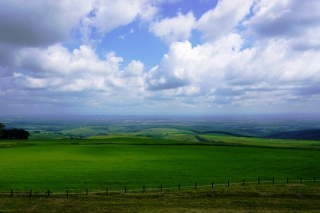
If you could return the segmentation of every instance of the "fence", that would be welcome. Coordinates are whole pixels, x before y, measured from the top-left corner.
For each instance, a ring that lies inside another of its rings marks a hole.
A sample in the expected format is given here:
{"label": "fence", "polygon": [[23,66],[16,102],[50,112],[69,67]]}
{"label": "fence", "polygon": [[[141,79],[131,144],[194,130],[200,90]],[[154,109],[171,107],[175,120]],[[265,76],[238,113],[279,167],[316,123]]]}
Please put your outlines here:
{"label": "fence", "polygon": [[287,184],[312,182],[315,183],[320,182],[320,180],[316,180],[316,178],[309,180],[304,180],[301,178],[298,180],[289,180],[289,177],[285,180],[276,180],[273,177],[272,180],[261,180],[260,178],[256,181],[252,181],[246,182],[244,178],[241,182],[233,183],[228,180],[224,183],[215,184],[213,181],[210,185],[198,185],[196,181],[193,186],[182,186],[179,184],[174,187],[164,187],[161,184],[159,188],[146,188],[146,186],[142,186],[142,188],[138,189],[130,189],[126,187],[122,190],[110,191],[107,187],[102,191],[89,191],[89,189],[86,189],[82,192],[73,192],[69,189],[64,192],[59,191],[55,192],[49,189],[42,192],[34,192],[31,188],[29,191],[21,192],[12,190],[4,192],[0,191],[0,195],[13,197],[16,195],[22,195],[30,197],[35,196],[42,196],[49,197],[55,195],[60,196],[64,196],[68,197],[72,195],[87,195],[85,196],[94,195],[108,195],[114,193],[119,193],[142,192],[149,192],[164,191],[177,190],[179,191],[185,189],[190,189],[209,188],[213,188],[216,186],[222,186],[229,187],[232,185],[239,185],[258,184]]}

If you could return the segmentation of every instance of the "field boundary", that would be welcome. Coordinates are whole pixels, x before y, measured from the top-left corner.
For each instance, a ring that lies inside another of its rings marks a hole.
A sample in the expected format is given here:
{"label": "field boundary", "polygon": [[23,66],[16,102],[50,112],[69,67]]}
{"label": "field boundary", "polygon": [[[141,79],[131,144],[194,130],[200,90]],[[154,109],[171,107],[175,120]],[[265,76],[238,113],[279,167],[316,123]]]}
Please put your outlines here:
{"label": "field boundary", "polygon": [[176,186],[167,187],[163,187],[161,184],[159,188],[147,188],[146,186],[142,186],[142,188],[138,189],[130,189],[124,186],[123,190],[109,190],[107,186],[104,190],[97,190],[91,191],[88,189],[67,189],[63,192],[64,191],[51,191],[50,189],[41,191],[41,192],[32,190],[26,191],[12,190],[14,189],[4,191],[0,191],[0,196],[19,197],[23,196],[26,197],[69,197],[73,195],[82,195],[87,196],[91,195],[100,196],[106,196],[115,194],[139,193],[158,192],[188,190],[206,189],[218,187],[229,187],[237,185],[243,185],[241,186],[250,185],[285,185],[294,184],[313,183],[315,184],[320,182],[320,180],[315,179],[317,178],[303,180],[301,177],[299,180],[291,180],[288,178],[285,180],[275,180],[273,177],[272,180],[265,180],[257,179],[257,181],[245,181],[245,179],[241,182],[230,182],[229,180],[225,183],[216,184],[213,182],[209,185],[199,185],[195,182],[194,186],[183,186],[179,184]]}

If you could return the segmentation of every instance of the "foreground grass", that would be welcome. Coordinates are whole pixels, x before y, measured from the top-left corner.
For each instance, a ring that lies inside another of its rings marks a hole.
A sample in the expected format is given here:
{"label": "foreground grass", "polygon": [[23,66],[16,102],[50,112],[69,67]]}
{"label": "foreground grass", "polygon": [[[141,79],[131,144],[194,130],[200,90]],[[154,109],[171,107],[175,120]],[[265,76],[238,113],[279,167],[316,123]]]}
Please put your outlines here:
{"label": "foreground grass", "polygon": [[[150,130],[147,134],[138,136],[125,134],[104,136],[100,139],[80,140],[33,140],[26,142],[2,141],[0,145],[0,192],[7,192],[0,195],[0,212],[184,212],[320,212],[320,189],[319,182],[290,182],[301,177],[305,180],[320,179],[320,170],[319,166],[320,156],[315,142],[278,140],[270,141],[266,139],[236,138],[229,136],[212,135],[200,136],[213,141],[201,142],[193,142],[189,140],[155,139]],[[274,176],[277,184],[257,184],[257,179],[271,181]],[[227,186],[227,181],[240,183],[244,179],[255,184],[240,184]],[[140,189],[140,192],[123,193],[124,186],[130,189]],[[103,191],[107,186],[110,191],[109,195],[93,193],[97,191]],[[8,192],[12,189],[16,192],[26,192],[11,197]],[[199,188],[185,190],[185,186],[194,186],[196,181]],[[159,192],[160,183],[164,188],[171,187],[175,188]],[[167,134],[165,128],[161,134],[167,137],[173,138],[171,134]],[[212,181],[216,184],[213,189],[201,185],[210,185]],[[186,136],[176,132],[174,136],[178,139]],[[66,197],[66,189],[76,193]],[[49,189],[53,193],[47,198],[45,192]],[[32,197],[28,197],[28,192],[31,188],[33,193]],[[146,186],[147,192],[141,192],[142,186]],[[89,189],[89,196],[84,195],[85,189]],[[290,179],[289,184],[285,184],[286,177]],[[179,183],[182,188],[180,192],[177,188]],[[158,189],[148,191],[149,187]],[[220,182],[223,186],[217,186]]]}
{"label": "foreground grass", "polygon": [[45,190],[49,189],[53,191],[78,190],[104,190],[107,186],[111,190],[123,190],[125,186],[129,189],[141,189],[143,185],[149,188],[159,188],[162,183],[164,187],[191,186],[196,182],[200,185],[209,185],[212,181],[216,183],[239,182],[243,179],[247,181],[270,180],[274,177],[278,181],[283,181],[287,178],[296,180],[300,178],[307,179],[320,178],[320,170],[319,166],[320,156],[317,150],[309,150],[226,146],[209,146],[204,143],[174,142],[175,141],[135,138],[115,138],[100,140],[68,140],[34,141],[25,142],[25,146],[20,143],[16,145],[5,142],[6,146],[0,149],[0,191],[17,190]]}
{"label": "foreground grass", "polygon": [[320,188],[318,183],[314,184],[301,184],[273,185],[269,184],[255,185],[255,184],[243,186],[236,185],[228,187],[222,186],[193,190],[171,191],[139,193],[115,193],[107,196],[90,194],[89,196],[83,195],[73,195],[67,198],[63,196],[44,197],[40,196],[36,197],[18,196],[12,197],[4,196],[0,196],[0,212],[100,212],[320,212]]}
{"label": "foreground grass", "polygon": [[16,191],[25,191],[31,189],[35,191],[47,190],[58,191],[88,189],[92,191],[103,190],[107,187],[111,190],[123,190],[125,186],[129,189],[141,189],[144,185],[148,188],[159,188],[162,183],[164,188],[181,186],[193,186],[196,181],[198,185],[210,185],[212,181],[216,183],[239,182],[243,179],[247,181],[268,180],[275,179],[285,181],[287,177],[291,180],[306,179],[320,178],[320,170],[319,166],[320,156],[318,150],[306,150],[225,146],[209,146],[199,143],[190,144],[186,143],[175,143],[171,141],[164,140],[125,138],[106,140],[69,140],[35,141],[25,142],[30,146],[7,146],[0,149],[0,191],[7,191],[12,189]]}

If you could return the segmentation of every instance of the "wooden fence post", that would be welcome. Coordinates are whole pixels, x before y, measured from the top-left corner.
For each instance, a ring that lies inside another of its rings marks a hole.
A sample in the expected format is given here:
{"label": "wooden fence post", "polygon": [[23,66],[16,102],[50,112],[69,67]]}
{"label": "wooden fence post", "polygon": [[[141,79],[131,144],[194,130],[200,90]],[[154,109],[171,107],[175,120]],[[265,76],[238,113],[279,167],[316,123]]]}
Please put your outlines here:
{"label": "wooden fence post", "polygon": [[[10,192],[10,197],[13,197],[14,192],[12,188]],[[29,193],[29,197],[32,197],[32,189],[30,189]],[[50,193],[51,193],[49,189],[47,191],[47,197],[50,197]],[[178,187],[179,192],[181,190],[181,186],[179,182]],[[146,192],[146,188],[144,184],[143,187],[143,192]],[[303,183],[303,179],[304,178],[300,177],[300,183]],[[272,178],[272,184],[276,183],[275,182],[275,178]],[[195,189],[198,189],[198,186],[196,181],[195,184]],[[161,183],[160,188],[160,190],[163,191],[163,186]],[[289,178],[286,178],[286,183],[289,184]],[[243,179],[242,184],[244,187],[245,183],[245,179]],[[214,188],[214,183],[212,180],[211,187]],[[89,193],[88,190],[89,189],[86,189],[86,193],[87,197]],[[258,178],[258,184],[262,183],[261,182],[260,178]],[[106,189],[106,195],[108,195],[108,186]],[[127,193],[127,187],[125,187],[124,190],[125,193]],[[69,190],[67,190],[67,197],[69,197]],[[316,183],[316,179],[314,176],[313,181],[315,183]],[[228,179],[228,187],[230,186],[230,182]]]}

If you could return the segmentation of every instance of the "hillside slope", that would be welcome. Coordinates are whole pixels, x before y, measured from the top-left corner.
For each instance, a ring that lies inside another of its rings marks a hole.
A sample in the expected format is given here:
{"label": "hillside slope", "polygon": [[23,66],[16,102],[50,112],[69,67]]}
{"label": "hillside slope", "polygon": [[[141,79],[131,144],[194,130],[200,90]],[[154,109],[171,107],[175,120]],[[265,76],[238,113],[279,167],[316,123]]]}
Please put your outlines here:
{"label": "hillside slope", "polygon": [[295,131],[283,132],[273,134],[265,136],[265,138],[282,139],[288,139],[307,140],[319,140],[320,142],[320,129],[312,129],[310,130],[299,130]]}

